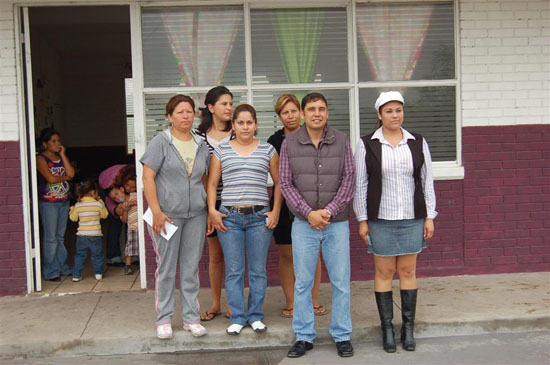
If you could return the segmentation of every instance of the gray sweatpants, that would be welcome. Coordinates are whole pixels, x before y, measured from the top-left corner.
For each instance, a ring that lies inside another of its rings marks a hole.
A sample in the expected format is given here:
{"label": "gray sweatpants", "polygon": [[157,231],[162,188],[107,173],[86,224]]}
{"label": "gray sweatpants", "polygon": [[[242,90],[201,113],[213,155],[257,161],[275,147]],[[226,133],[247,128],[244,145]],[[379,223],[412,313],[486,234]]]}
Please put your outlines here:
{"label": "gray sweatpants", "polygon": [[174,313],[175,291],[175,281],[178,259],[179,263],[180,291],[182,303],[182,315],[184,323],[200,323],[200,307],[198,301],[199,283],[198,268],[204,245],[207,216],[207,212],[195,217],[184,219],[173,219],[174,223],[178,228],[169,241],[153,233],[153,244],[156,255],[157,269],[155,273],[155,307],[157,314],[156,325],[170,323]]}

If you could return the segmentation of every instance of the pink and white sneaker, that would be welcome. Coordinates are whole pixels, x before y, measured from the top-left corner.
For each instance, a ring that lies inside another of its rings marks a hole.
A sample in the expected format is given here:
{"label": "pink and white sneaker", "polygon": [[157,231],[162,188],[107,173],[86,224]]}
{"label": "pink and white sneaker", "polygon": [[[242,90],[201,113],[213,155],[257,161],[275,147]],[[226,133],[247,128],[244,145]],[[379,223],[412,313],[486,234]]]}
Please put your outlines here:
{"label": "pink and white sneaker", "polygon": [[157,326],[157,338],[162,339],[171,339],[173,334],[171,324],[162,324]]}
{"label": "pink and white sneaker", "polygon": [[195,337],[199,337],[203,336],[207,334],[207,331],[205,327],[198,323],[191,323],[193,324],[184,323],[183,328],[184,330],[189,331],[190,331],[193,336]]}

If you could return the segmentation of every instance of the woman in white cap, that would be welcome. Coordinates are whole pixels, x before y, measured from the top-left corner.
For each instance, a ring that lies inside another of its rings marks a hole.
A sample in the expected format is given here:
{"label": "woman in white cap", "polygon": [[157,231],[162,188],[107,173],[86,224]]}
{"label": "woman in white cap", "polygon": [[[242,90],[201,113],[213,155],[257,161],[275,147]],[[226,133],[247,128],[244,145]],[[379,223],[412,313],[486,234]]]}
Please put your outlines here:
{"label": "woman in white cap", "polygon": [[437,214],[435,210],[435,196],[431,166],[431,158],[427,142],[421,135],[410,132],[402,128],[404,116],[404,98],[398,91],[381,92],[375,104],[379,121],[375,131],[361,138],[358,142],[355,154],[356,174],[356,186],[354,200],[354,209],[359,225],[359,234],[368,246],[368,251],[374,254],[375,272],[375,295],[381,323],[383,347],[386,352],[396,352],[396,347],[392,322],[393,316],[392,281],[396,269],[399,275],[402,316],[401,339],[402,347],[408,351],[414,351],[416,346],[413,334],[417,294],[416,267],[417,255],[426,245],[425,240],[432,237],[434,230],[433,220]]}

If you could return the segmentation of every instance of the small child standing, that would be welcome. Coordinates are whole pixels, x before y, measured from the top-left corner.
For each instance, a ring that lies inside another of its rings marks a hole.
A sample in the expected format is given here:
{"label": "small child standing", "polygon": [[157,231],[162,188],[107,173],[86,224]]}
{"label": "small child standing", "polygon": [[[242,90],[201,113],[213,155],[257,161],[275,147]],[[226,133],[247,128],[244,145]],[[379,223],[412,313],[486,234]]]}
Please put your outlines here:
{"label": "small child standing", "polygon": [[74,222],[78,221],[79,225],[77,233],[77,248],[74,259],[73,276],[72,281],[77,282],[82,280],[82,270],[89,250],[90,251],[92,264],[96,280],[101,280],[105,271],[104,264],[104,256],[102,250],[102,234],[100,220],[107,218],[108,212],[103,201],[99,198],[98,191],[98,184],[93,180],[87,179],[76,185],[75,190],[77,198],[77,203],[70,208],[69,218]]}
{"label": "small child standing", "polygon": [[139,256],[138,221],[137,206],[137,195],[134,191],[133,193],[126,194],[126,199],[127,207],[121,219],[123,222],[127,223],[127,237],[125,249],[125,263],[124,274],[129,275],[133,274],[132,263],[132,257]]}

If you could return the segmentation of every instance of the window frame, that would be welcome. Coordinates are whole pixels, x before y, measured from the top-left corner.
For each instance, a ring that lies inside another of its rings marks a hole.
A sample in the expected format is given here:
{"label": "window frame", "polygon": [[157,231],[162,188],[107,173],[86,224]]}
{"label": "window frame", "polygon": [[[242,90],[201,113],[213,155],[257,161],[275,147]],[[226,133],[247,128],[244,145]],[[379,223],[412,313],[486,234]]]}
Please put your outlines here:
{"label": "window frame", "polygon": [[[254,93],[260,91],[297,90],[324,90],[331,89],[348,90],[350,122],[349,120],[350,142],[353,149],[360,138],[360,115],[359,94],[361,89],[397,87],[418,87],[449,86],[455,88],[456,159],[452,161],[439,161],[433,162],[433,174],[435,180],[452,180],[464,178],[464,171],[461,154],[462,150],[462,127],[460,69],[459,15],[458,0],[433,0],[429,2],[436,3],[453,3],[454,19],[455,77],[451,79],[378,82],[374,81],[360,82],[358,68],[358,45],[356,15],[356,9],[358,5],[388,2],[383,0],[341,0],[329,1],[325,0],[289,2],[285,1],[277,2],[262,0],[231,0],[221,1],[209,1],[169,2],[153,2],[140,5],[140,19],[142,10],[148,8],[177,7],[183,8],[201,6],[207,7],[219,5],[232,6],[239,5],[243,6],[245,47],[245,85],[233,85],[229,88],[233,91],[246,92],[247,102],[254,106]],[[344,8],[347,14],[348,68],[348,82],[293,84],[253,84],[252,71],[251,9],[279,9],[281,8]],[[145,94],[206,93],[211,87],[140,87],[141,91],[136,87],[135,92],[140,94],[143,105],[143,113],[145,117]],[[401,3],[418,3],[429,1],[425,0],[407,1]],[[141,44],[141,27],[139,33],[139,41]]]}

